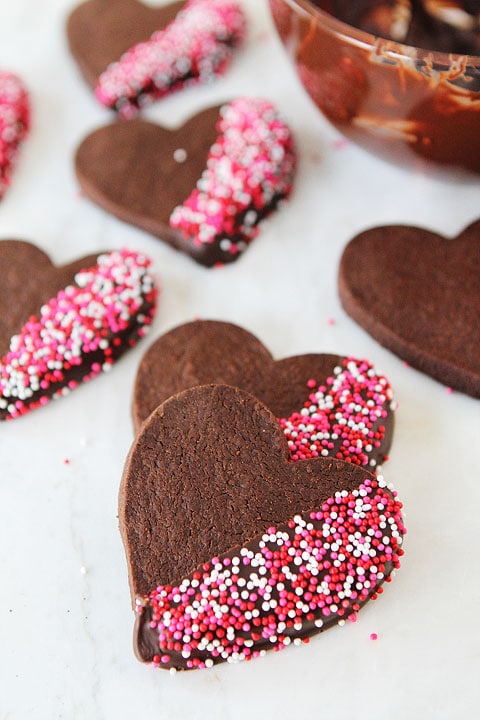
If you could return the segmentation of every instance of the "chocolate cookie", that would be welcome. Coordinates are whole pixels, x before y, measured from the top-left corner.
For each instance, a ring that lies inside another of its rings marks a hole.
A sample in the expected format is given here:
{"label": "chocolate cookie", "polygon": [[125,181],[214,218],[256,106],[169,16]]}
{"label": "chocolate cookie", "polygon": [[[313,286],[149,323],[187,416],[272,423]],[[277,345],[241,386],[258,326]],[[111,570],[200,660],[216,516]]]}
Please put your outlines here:
{"label": "chocolate cookie", "polygon": [[12,173],[19,157],[20,147],[28,134],[30,126],[30,116],[31,112],[29,96],[20,78],[10,72],[0,71],[0,201],[11,183]]}
{"label": "chocolate cookie", "polygon": [[257,235],[259,222],[276,208],[280,200],[288,196],[291,190],[295,168],[295,157],[292,136],[272,103],[258,98],[239,98],[222,107],[211,108],[198,114],[177,130],[172,131],[140,119],[117,123],[97,129],[82,142],[76,154],[75,164],[78,179],[85,194],[103,208],[120,218],[160,238],[206,266],[234,261]]}
{"label": "chocolate cookie", "polygon": [[254,397],[237,388],[220,385],[195,387],[169,399],[150,416],[133,445],[124,470],[119,499],[120,527],[126,550],[132,596],[136,608],[135,648],[139,659],[163,668],[188,669],[253,658],[270,648],[283,649],[354,615],[368,599],[374,597],[399,563],[404,528],[399,501],[381,479],[355,465],[328,458],[291,463],[286,440],[273,415]]}
{"label": "chocolate cookie", "polygon": [[146,333],[155,311],[156,294],[147,258],[124,250],[86,257],[61,267],[54,266],[48,256],[32,244],[16,240],[0,241],[0,265],[2,269],[2,282],[0,286],[0,420],[13,419],[64,395],[85,381],[110,368],[113,362]]}
{"label": "chocolate cookie", "polygon": [[215,76],[224,72],[229,65],[234,49],[243,41],[245,34],[245,17],[238,3],[233,0],[190,0],[186,3],[176,2],[157,8],[150,7],[136,0],[88,0],[76,8],[68,18],[67,35],[71,51],[88,83],[95,88],[96,99],[127,117],[147,103],[196,82],[209,82]]}
{"label": "chocolate cookie", "polygon": [[449,239],[417,227],[395,225],[370,229],[356,236],[347,246],[341,259],[339,271],[339,292],[341,301],[347,313],[378,341],[414,367],[452,388],[480,398],[480,220],[470,225],[457,238]]}
{"label": "chocolate cookie", "polygon": [[233,324],[215,321],[196,321],[176,328],[155,341],[143,357],[138,370],[134,390],[133,415],[136,432],[154,409],[171,395],[190,387],[214,382],[237,386],[253,394],[274,413],[285,433],[293,459],[329,456],[372,468],[383,462],[391,444],[394,424],[392,390],[388,380],[376,371],[369,361],[329,354],[309,354],[276,361],[257,338]]}

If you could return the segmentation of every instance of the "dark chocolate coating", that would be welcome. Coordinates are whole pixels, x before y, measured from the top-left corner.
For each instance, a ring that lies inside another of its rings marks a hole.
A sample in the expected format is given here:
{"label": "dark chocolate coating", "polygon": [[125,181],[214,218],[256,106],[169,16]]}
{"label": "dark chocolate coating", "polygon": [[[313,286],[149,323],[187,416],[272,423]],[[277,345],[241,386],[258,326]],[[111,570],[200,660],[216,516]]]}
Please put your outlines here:
{"label": "dark chocolate coating", "polygon": [[345,311],[379,342],[414,367],[452,388],[480,398],[480,220],[467,227],[457,238],[449,239],[419,227],[394,225],[370,229],[356,236],[347,246],[341,259],[339,271],[339,295]]}
{"label": "dark chocolate coating", "polygon": [[[344,621],[355,613],[378,592],[380,587],[398,566],[397,559],[382,559],[382,575],[376,576],[365,596],[349,601],[344,599],[340,617],[335,611],[327,616],[317,610],[302,617],[301,627],[291,621],[282,628],[281,634],[291,640],[297,641],[324,631],[338,624],[339,620]],[[165,643],[159,642],[159,633],[155,626],[154,615],[151,604],[138,608],[134,632],[134,647],[137,658],[143,662],[154,662],[165,649]],[[164,657],[159,666],[164,669],[174,668],[178,670],[187,670],[193,667],[180,650],[168,649],[168,659]],[[271,638],[262,637],[260,633],[252,633],[251,628],[242,628],[236,636],[251,641],[255,634],[254,647],[256,652],[272,649]],[[261,554],[261,545],[265,543],[261,534],[246,544],[245,549],[254,555]],[[248,586],[252,573],[251,566],[240,563],[237,577],[244,580],[243,587]],[[199,660],[213,663],[222,662],[222,658],[218,655],[214,661],[208,651],[196,649],[192,655]],[[237,547],[217,558],[221,562],[226,557],[232,562],[235,557],[241,557],[243,548]],[[302,516],[304,521],[312,525],[317,531],[322,528],[323,520],[314,518],[308,513]],[[291,540],[294,534],[293,528],[286,523],[275,527],[276,533],[281,532]],[[260,618],[264,612],[262,595],[258,594],[252,602]],[[292,575],[288,581],[285,575],[282,579],[282,594],[287,586],[291,593],[293,589]],[[327,562],[333,564],[337,555],[335,551],[327,550],[328,558]],[[282,602],[278,586],[274,586],[272,594],[277,602]],[[190,582],[194,575],[201,578],[204,567],[200,566],[189,578]],[[389,522],[384,531],[392,541],[392,527]],[[403,535],[403,524],[394,528]],[[329,570],[322,570],[324,576],[328,574]],[[386,496],[390,494],[388,490],[383,490]],[[397,538],[392,542],[397,546]],[[298,574],[292,573],[295,580]]]}
{"label": "dark chocolate coating", "polygon": [[95,87],[99,76],[112,63],[119,60],[122,54],[138,43],[149,39],[153,33],[166,27],[175,17],[183,6],[185,2],[176,2],[158,7],[151,7],[135,0],[87,0],[75,8],[68,18],[66,30],[70,50],[78,65],[82,74],[89,85]]}

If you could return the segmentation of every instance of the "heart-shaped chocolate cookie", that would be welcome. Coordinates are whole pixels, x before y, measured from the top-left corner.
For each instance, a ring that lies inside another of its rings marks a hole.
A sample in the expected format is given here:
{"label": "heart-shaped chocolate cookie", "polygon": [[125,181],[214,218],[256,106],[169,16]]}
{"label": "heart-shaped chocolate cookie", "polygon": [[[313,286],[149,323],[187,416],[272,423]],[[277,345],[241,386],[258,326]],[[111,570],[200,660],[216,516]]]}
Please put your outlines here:
{"label": "heart-shaped chocolate cookie", "polygon": [[120,526],[127,556],[132,597],[137,613],[135,644],[138,658],[164,668],[187,669],[210,666],[217,662],[250,659],[273,647],[280,649],[292,642],[296,643],[355,614],[399,565],[404,528],[399,501],[380,478],[353,464],[325,457],[292,464],[284,435],[273,415],[254,397],[237,388],[215,385],[195,387],[169,399],[150,416],[133,444],[124,470],[119,499]]}
{"label": "heart-shaped chocolate cookie", "polygon": [[21,80],[14,74],[10,72],[0,71],[0,201],[10,184],[13,170],[18,160],[21,145],[28,133],[30,125],[30,103],[28,94]]}
{"label": "heart-shaped chocolate cookie", "polygon": [[274,413],[285,433],[293,460],[329,456],[373,468],[384,461],[392,441],[394,418],[391,384],[368,361],[328,354],[309,354],[276,361],[260,341],[250,333],[230,323],[215,321],[196,321],[178,327],[156,340],[143,357],[138,369],[134,390],[133,413],[135,428],[138,433],[141,424],[158,405],[172,395],[193,386],[211,383],[223,383],[239,387],[253,394]]}
{"label": "heart-shaped chocolate cookie", "polygon": [[452,388],[480,398],[480,220],[470,225],[456,238],[450,239],[418,227],[397,225],[373,228],[358,235],[348,244],[341,259],[339,271],[339,292],[341,301],[347,313],[383,345],[414,367]]}
{"label": "heart-shaped chocolate cookie", "polygon": [[56,268],[45,253],[30,243],[14,240],[0,241],[0,265],[2,269],[2,282],[0,286],[0,420],[13,419],[43,405],[49,400],[65,395],[79,384],[110,368],[113,362],[145,334],[155,312],[156,292],[149,268],[150,261],[141,255],[123,250],[82,258],[68,265]]}
{"label": "heart-shaped chocolate cookie", "polygon": [[97,99],[108,107],[114,108],[124,116],[129,117],[140,107],[171,92],[200,81],[206,82],[225,71],[231,60],[234,49],[243,41],[245,34],[245,17],[238,3],[233,0],[192,0],[172,3],[158,8],[150,7],[136,0],[88,0],[76,8],[69,17],[67,24],[67,35],[71,51],[88,83],[94,88]]}
{"label": "heart-shaped chocolate cookie", "polygon": [[80,185],[88,197],[112,214],[158,237],[207,266],[234,261],[257,235],[259,222],[276,208],[279,202],[290,194],[295,170],[295,155],[291,133],[271,102],[257,98],[239,98],[222,107],[211,108],[198,114],[177,130],[172,131],[140,119],[117,123],[97,129],[82,142],[76,153],[75,166]]}

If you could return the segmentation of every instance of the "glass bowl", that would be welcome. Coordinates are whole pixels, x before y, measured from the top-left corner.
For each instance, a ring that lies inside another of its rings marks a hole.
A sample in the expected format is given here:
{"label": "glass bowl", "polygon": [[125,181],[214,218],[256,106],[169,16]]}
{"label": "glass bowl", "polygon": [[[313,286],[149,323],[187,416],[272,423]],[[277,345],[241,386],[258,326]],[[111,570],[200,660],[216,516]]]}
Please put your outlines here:
{"label": "glass bowl", "polygon": [[332,4],[327,1],[314,4],[308,0],[269,0],[271,13],[280,39],[294,65],[300,80],[314,102],[328,120],[347,137],[372,151],[398,163],[418,165],[423,160],[480,174],[480,57],[445,53],[414,47],[378,37],[346,24],[317,5],[327,8]]}

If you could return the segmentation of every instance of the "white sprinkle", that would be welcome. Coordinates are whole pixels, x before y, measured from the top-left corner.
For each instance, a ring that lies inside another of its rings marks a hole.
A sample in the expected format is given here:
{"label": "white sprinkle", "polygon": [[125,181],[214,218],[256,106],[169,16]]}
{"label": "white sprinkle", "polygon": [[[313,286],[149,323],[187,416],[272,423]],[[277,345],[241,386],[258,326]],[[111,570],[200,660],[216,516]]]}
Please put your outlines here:
{"label": "white sprinkle", "polygon": [[187,160],[188,156],[187,151],[183,148],[178,148],[174,151],[173,156],[174,160],[178,163],[183,163]]}

